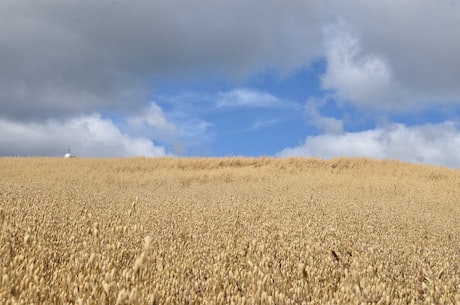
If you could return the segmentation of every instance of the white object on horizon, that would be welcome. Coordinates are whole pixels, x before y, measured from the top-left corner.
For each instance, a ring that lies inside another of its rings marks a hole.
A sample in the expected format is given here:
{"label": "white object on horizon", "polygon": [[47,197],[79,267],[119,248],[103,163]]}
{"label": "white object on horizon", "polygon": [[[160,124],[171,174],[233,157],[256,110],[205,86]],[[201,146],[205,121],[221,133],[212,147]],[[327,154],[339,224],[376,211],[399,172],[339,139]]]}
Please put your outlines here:
{"label": "white object on horizon", "polygon": [[70,153],[70,149],[67,150],[69,151],[65,154],[64,158],[75,158],[76,156]]}

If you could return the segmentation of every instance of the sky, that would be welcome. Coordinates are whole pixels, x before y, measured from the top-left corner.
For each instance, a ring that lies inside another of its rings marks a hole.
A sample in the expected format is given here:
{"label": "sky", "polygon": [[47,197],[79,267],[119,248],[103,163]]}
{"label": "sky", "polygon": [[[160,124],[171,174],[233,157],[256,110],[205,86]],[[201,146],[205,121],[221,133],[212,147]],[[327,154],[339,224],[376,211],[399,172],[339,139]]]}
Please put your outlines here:
{"label": "sky", "polygon": [[460,168],[460,0],[395,0],[379,1],[357,0],[194,0],[0,0],[0,156],[62,156],[69,150],[79,157],[185,156],[190,157],[253,156],[334,158],[339,157],[367,157]]}

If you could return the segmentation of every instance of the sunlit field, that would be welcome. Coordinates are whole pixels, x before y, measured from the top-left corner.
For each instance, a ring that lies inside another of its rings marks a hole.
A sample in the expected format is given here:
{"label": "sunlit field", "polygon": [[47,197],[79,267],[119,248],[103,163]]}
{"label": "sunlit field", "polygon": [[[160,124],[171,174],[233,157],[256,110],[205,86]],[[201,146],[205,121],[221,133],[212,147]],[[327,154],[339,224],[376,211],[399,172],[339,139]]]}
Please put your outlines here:
{"label": "sunlit field", "polygon": [[460,170],[365,159],[338,159],[327,161],[308,159],[235,158],[221,159],[142,158],[120,159],[0,158],[0,304],[460,304]]}

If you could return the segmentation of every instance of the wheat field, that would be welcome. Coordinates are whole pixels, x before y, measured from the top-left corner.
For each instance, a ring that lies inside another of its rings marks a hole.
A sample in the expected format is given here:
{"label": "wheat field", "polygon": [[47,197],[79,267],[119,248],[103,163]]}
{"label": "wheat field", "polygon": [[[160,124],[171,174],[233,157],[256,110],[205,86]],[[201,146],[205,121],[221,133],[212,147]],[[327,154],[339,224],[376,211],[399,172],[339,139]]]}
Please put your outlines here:
{"label": "wheat field", "polygon": [[67,159],[45,158],[0,158],[0,304],[460,304],[460,170],[409,164],[389,160],[351,159],[318,160],[314,159],[234,158],[201,159],[197,158]]}

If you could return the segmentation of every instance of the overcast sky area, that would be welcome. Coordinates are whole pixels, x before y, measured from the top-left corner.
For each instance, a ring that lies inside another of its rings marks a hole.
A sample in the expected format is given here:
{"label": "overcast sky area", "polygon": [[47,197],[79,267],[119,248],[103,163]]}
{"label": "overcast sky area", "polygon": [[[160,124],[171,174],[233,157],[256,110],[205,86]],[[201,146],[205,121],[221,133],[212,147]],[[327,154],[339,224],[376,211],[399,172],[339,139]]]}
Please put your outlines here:
{"label": "overcast sky area", "polygon": [[325,158],[345,156],[390,159],[460,168],[460,0],[389,0],[385,1],[341,0],[194,0],[0,0],[0,156],[63,156],[69,148],[78,157],[181,156],[299,156]]}

